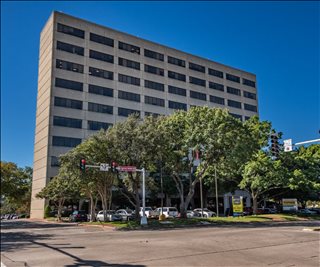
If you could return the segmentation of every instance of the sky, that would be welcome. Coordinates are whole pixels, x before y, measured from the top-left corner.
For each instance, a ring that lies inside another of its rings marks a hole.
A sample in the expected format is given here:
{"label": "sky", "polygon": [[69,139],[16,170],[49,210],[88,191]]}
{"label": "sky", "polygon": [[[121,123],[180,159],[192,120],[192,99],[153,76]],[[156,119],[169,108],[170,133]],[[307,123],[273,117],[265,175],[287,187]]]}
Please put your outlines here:
{"label": "sky", "polygon": [[126,2],[62,1],[56,2],[1,1],[1,160],[14,162],[21,167],[33,165],[34,138],[36,105],[40,31],[53,10],[59,11],[146,39],[227,65],[257,74],[258,99],[260,119],[271,121],[274,128],[283,133],[283,139],[292,138],[294,143],[302,141],[320,138],[320,86],[320,71],[319,67],[320,57],[319,41],[320,37],[320,4],[316,1],[253,2],[225,1],[220,2],[200,1],[182,1],[172,2],[166,1],[152,2],[144,1],[138,2],[132,1]]}

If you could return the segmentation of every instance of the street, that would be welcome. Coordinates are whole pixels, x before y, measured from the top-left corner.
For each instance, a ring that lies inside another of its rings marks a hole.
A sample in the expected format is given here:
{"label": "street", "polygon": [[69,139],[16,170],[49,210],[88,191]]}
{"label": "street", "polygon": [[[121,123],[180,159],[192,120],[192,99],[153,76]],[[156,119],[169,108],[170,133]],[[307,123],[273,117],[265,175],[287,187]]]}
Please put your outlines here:
{"label": "street", "polygon": [[294,222],[265,225],[267,224],[228,225],[209,227],[177,229],[171,230],[152,230],[116,231],[108,227],[79,226],[76,224],[39,222],[26,220],[15,221],[1,221],[1,262],[6,266],[133,266],[255,266],[310,266],[319,267],[319,232],[303,230],[319,225],[319,221]]}

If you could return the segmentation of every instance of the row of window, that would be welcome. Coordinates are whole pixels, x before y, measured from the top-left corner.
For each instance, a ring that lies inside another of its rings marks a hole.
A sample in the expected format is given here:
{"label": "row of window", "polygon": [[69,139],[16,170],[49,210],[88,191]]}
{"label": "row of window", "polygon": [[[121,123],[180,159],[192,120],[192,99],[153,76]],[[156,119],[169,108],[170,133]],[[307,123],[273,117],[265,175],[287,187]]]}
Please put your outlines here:
{"label": "row of window", "polygon": [[[58,23],[58,32],[60,32],[78,37],[84,39],[84,31],[79,29]],[[109,46],[114,47],[114,40],[110,38],[102,36],[92,33],[90,33],[90,40],[101,44]],[[83,48],[76,46],[73,49],[70,44],[66,44],[63,48],[62,42],[58,42],[61,44],[57,45],[57,49],[58,49],[73,53],[80,55],[83,55]],[[118,48],[136,54],[140,54],[140,47],[130,44],[119,41]],[[155,59],[160,61],[164,61],[164,54],[155,51],[144,49],[144,56]],[[167,62],[171,64],[179,66],[185,68],[187,63],[183,60],[170,56],[167,57]],[[189,69],[202,73],[206,73],[206,67],[195,63],[189,62]],[[208,74],[214,76],[221,78],[224,78],[224,73],[220,71],[208,68]],[[226,79],[240,84],[240,77],[232,74],[226,73]],[[255,87],[255,82],[247,79],[243,78],[242,83],[248,86]]]}

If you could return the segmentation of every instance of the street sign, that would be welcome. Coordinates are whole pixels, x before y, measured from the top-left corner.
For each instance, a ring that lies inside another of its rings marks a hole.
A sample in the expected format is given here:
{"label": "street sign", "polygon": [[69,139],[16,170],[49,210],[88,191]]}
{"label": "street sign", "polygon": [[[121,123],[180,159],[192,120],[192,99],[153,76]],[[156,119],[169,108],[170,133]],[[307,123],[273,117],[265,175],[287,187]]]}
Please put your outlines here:
{"label": "street sign", "polygon": [[109,164],[103,163],[101,163],[100,166],[100,171],[108,171],[109,169]]}
{"label": "street sign", "polygon": [[134,166],[119,166],[116,168],[120,171],[132,172],[136,172],[136,167]]}
{"label": "street sign", "polygon": [[285,152],[289,152],[292,151],[292,139],[288,139],[283,141],[284,143],[284,150]]}
{"label": "street sign", "polygon": [[236,216],[243,213],[243,197],[241,196],[232,196],[232,202],[233,212],[234,216]]}

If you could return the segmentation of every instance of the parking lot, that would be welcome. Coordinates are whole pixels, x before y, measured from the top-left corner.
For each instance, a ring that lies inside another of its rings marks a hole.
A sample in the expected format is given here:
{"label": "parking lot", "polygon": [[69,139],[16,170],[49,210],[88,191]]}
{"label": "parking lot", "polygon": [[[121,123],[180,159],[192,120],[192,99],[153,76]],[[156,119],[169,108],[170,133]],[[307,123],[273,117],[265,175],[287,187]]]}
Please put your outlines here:
{"label": "parking lot", "polygon": [[26,220],[1,222],[1,260],[7,267],[14,266],[314,266],[319,267],[319,232],[302,230],[319,225],[319,221],[281,223],[260,226],[253,224],[238,226],[225,225],[210,227],[193,228],[166,230],[115,231],[108,227],[79,226],[74,223],[51,223]]}

